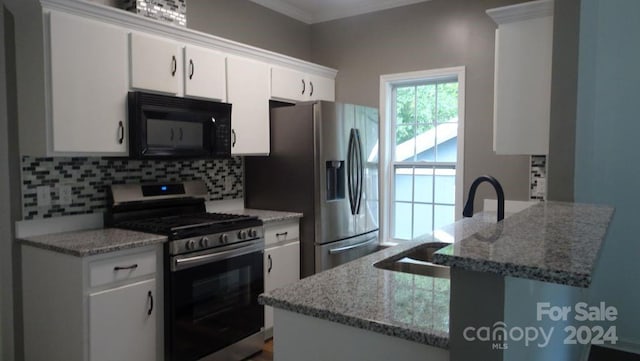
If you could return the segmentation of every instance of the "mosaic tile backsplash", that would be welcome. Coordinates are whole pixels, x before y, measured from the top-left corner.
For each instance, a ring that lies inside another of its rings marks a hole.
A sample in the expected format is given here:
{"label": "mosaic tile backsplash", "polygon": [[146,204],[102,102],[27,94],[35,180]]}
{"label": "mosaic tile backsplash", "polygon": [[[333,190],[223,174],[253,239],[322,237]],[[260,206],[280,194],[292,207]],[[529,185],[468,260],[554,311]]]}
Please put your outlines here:
{"label": "mosaic tile backsplash", "polygon": [[185,27],[186,27],[186,0],[122,0],[122,8],[128,11],[136,13],[146,17]]}
{"label": "mosaic tile backsplash", "polygon": [[[23,216],[24,220],[48,218],[60,216],[103,212],[107,205],[107,186],[112,184],[169,182],[201,179],[206,183],[209,193],[209,200],[235,199],[243,197],[243,166],[241,157],[235,157],[230,159],[165,161],[137,160],[91,157],[57,158],[43,158],[23,157],[21,166],[22,170],[22,186]],[[38,207],[38,187],[49,186],[50,205]],[[61,192],[64,188],[71,189],[70,197],[63,196]]]}
{"label": "mosaic tile backsplash", "polygon": [[530,159],[530,200],[546,200],[546,155],[532,155]]}

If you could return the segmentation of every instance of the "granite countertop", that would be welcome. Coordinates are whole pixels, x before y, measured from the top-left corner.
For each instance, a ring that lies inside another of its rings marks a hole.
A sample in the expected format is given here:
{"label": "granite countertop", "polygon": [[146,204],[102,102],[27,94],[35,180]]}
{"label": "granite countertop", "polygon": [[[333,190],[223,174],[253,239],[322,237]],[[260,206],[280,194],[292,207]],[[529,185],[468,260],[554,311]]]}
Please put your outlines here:
{"label": "granite countertop", "polygon": [[335,322],[446,349],[449,344],[449,295],[450,283],[449,279],[435,278],[385,270],[374,267],[374,263],[405,252],[424,242],[451,242],[467,237],[490,224],[495,223],[495,213],[481,213],[472,218],[464,219],[414,241],[391,247],[307,278],[288,286],[261,295],[259,301],[263,304]]}
{"label": "granite countertop", "polygon": [[167,237],[159,235],[145,233],[115,228],[100,229],[53,234],[22,238],[17,241],[26,245],[45,249],[78,257],[82,257],[151,245],[167,242]]}
{"label": "granite countertop", "polygon": [[485,272],[580,287],[590,287],[591,275],[599,254],[603,240],[614,211],[612,207],[595,205],[555,202],[544,202],[528,208],[496,224],[489,225],[452,245],[437,251],[434,257],[434,263],[467,270]]}
{"label": "granite countertop", "polygon": [[281,221],[291,219],[296,219],[304,217],[302,213],[292,212],[288,212],[268,210],[254,209],[243,208],[243,209],[232,210],[227,213],[238,214],[256,216],[264,222],[262,223],[267,223]]}
{"label": "granite countertop", "polygon": [[372,254],[264,294],[259,297],[260,303],[282,309],[355,327],[447,349],[449,345],[449,316],[450,280],[379,269],[372,265],[377,262],[404,253],[425,242],[447,242],[452,244],[435,253],[438,263],[466,269],[584,287],[589,285],[592,270],[613,213],[612,207],[553,202],[543,202],[496,223],[496,212],[482,212],[439,229],[432,234]]}

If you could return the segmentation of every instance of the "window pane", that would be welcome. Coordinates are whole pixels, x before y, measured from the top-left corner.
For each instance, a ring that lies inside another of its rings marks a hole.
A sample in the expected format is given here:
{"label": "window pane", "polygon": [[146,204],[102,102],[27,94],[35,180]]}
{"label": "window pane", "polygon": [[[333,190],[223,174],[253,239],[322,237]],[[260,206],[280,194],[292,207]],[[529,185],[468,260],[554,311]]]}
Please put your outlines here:
{"label": "window pane", "polygon": [[455,204],[455,170],[449,169],[437,169],[435,177],[435,203],[440,203]]}
{"label": "window pane", "polygon": [[415,87],[400,87],[396,89],[396,118],[397,124],[415,123]]}
{"label": "window pane", "polygon": [[416,202],[431,203],[433,202],[433,169],[429,168],[416,168],[415,171],[415,182],[414,199]]}
{"label": "window pane", "polygon": [[396,128],[396,135],[395,158],[396,161],[413,161],[415,152],[415,125],[398,125]]}
{"label": "window pane", "polygon": [[457,162],[457,141],[458,123],[445,123],[437,126],[437,138],[436,161],[441,162]]}
{"label": "window pane", "polygon": [[407,203],[395,202],[394,225],[394,238],[408,240],[412,238],[411,235],[412,207],[411,203]]}
{"label": "window pane", "polygon": [[437,229],[452,223],[455,221],[455,206],[448,206],[436,205],[434,210],[435,214],[434,225],[434,229]]}
{"label": "window pane", "polygon": [[416,87],[417,102],[416,106],[417,120],[418,123],[424,123],[433,124],[434,120],[436,99],[435,95],[436,85],[434,84],[430,84]]}
{"label": "window pane", "polygon": [[435,161],[435,149],[434,147],[436,139],[436,133],[433,125],[429,124],[417,124],[416,149],[416,160],[421,161]]}
{"label": "window pane", "polygon": [[433,206],[430,204],[414,204],[414,231],[413,238],[420,236],[425,234],[432,233]]}
{"label": "window pane", "polygon": [[458,82],[453,82],[451,83],[442,83],[437,85],[437,107],[438,111],[437,118],[437,123],[452,122],[458,122]]}
{"label": "window pane", "polygon": [[395,201],[406,201],[411,202],[413,198],[412,196],[413,182],[413,168],[395,168]]}

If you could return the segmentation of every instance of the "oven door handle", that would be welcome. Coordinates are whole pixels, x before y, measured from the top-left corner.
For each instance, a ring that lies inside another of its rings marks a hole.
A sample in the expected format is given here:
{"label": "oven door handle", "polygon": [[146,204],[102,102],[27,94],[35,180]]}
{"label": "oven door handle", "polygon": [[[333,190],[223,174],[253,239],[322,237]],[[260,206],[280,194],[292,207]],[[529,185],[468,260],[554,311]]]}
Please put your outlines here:
{"label": "oven door handle", "polygon": [[172,271],[177,271],[201,265],[215,262],[226,259],[260,251],[264,251],[264,242],[262,239],[253,241],[249,244],[244,244],[225,251],[205,254],[194,256],[178,256],[174,257],[171,266]]}

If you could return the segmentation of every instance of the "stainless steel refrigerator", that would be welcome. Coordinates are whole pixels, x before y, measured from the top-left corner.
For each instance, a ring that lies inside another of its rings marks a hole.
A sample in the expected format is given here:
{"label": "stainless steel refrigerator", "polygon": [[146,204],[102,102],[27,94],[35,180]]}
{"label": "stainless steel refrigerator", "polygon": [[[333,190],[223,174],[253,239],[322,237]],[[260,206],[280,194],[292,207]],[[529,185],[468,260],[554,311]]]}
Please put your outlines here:
{"label": "stainless steel refrigerator", "polygon": [[357,105],[326,102],[314,102],[282,107],[273,107],[271,111],[270,128],[271,151],[268,157],[245,157],[245,207],[252,208],[302,212],[300,239],[301,243],[301,276],[305,277],[370,253],[378,247],[378,110]]}

